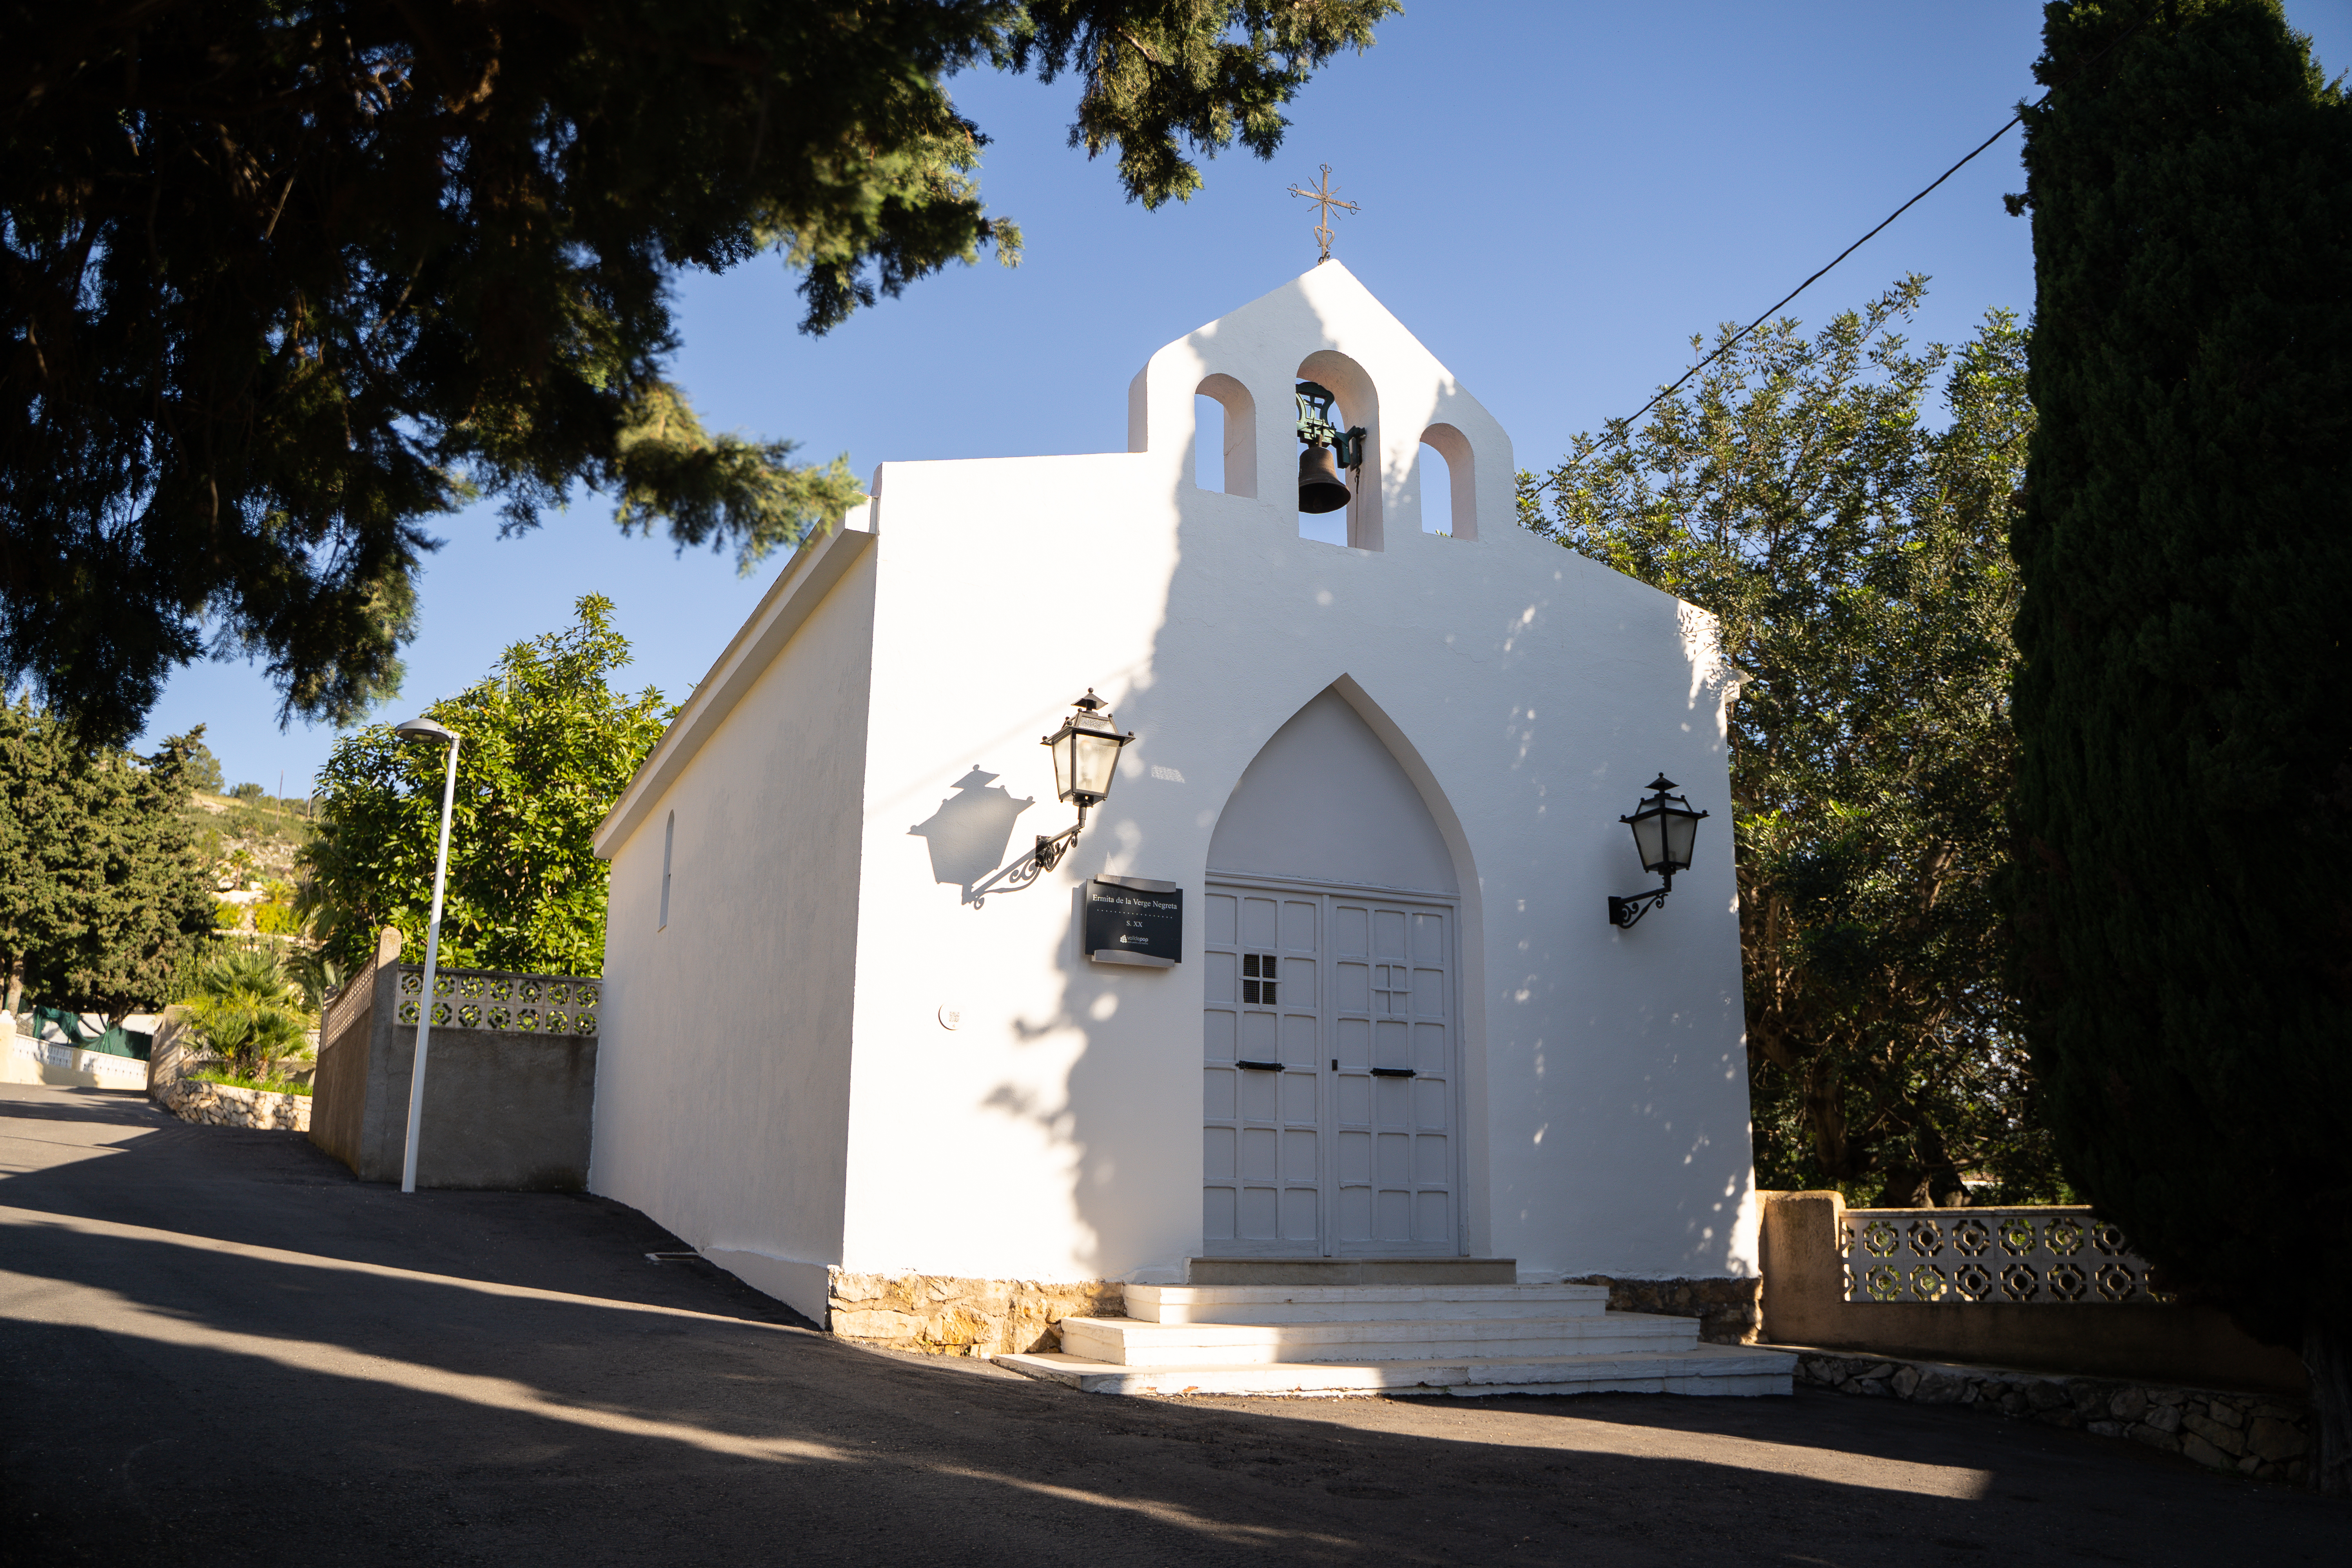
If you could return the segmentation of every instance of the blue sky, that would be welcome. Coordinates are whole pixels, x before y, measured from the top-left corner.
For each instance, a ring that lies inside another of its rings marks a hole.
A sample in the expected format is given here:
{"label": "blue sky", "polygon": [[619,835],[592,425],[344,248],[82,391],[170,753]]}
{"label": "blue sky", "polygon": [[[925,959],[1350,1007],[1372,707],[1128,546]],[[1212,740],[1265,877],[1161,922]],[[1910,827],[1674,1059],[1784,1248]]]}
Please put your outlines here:
{"label": "blue sky", "polygon": [[[845,451],[862,478],[882,460],[1123,450],[1127,383],[1154,349],[1303,272],[1316,261],[1311,206],[1285,194],[1325,164],[1361,214],[1340,220],[1334,251],[1507,426],[1522,467],[1543,468],[1581,431],[1634,409],[1688,364],[1690,334],[1754,317],[1993,131],[2032,91],[2041,8],[2030,0],[1779,5],[1412,0],[1367,55],[1340,58],[1305,90],[1273,163],[1235,152],[1205,165],[1206,189],[1190,203],[1152,213],[1122,203],[1112,167],[1064,145],[1076,87],[980,74],[953,83],[958,102],[992,138],[981,175],[989,208],[1023,223],[1027,258],[1010,272],[989,260],[924,281],[820,340],[799,335],[796,279],[772,258],[677,285],[684,346],[674,370],[711,427],[795,439],[816,459]],[[606,501],[586,493],[530,536],[501,541],[488,509],[438,520],[404,694],[374,717],[398,719],[481,678],[507,644],[564,626],[580,594],[607,595],[638,657],[623,679],[682,699],[757,600],[782,560],[739,579],[730,559],[618,536]],[[1990,306],[2032,309],[2030,233],[2000,202],[2023,185],[2015,130],[1788,308],[1810,321],[1862,300],[1912,270],[1934,279],[1916,340],[1958,341]],[[202,722],[229,779],[300,795],[335,740],[326,727],[276,725],[277,695],[255,668],[231,661],[182,670],[152,715],[148,741]],[[2288,0],[2331,74],[2352,63],[2352,0]]]}

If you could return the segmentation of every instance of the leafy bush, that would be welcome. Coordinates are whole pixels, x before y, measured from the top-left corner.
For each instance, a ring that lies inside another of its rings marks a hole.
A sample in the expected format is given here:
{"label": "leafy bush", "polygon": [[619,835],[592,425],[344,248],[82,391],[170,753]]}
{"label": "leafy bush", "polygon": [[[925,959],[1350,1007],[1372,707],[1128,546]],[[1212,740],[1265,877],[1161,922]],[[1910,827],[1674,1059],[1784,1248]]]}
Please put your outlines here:
{"label": "leafy bush", "polygon": [[260,933],[289,935],[299,931],[301,924],[295,904],[294,889],[291,884],[282,880],[272,880],[265,885],[265,900],[254,909],[254,930]]}
{"label": "leafy bush", "polygon": [[243,801],[257,803],[265,797],[263,786],[257,783],[247,782],[236,785],[229,793],[231,797]]}

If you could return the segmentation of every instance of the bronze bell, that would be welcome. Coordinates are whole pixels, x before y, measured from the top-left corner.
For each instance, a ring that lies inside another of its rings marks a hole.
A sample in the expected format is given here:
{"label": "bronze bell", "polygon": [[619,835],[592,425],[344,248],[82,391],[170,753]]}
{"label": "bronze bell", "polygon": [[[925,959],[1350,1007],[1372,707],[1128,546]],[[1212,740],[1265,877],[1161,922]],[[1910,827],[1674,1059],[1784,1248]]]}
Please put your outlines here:
{"label": "bronze bell", "polygon": [[1323,446],[1309,446],[1300,453],[1297,504],[1301,512],[1312,514],[1326,513],[1344,508],[1350,499],[1349,489],[1339,474],[1332,448]]}

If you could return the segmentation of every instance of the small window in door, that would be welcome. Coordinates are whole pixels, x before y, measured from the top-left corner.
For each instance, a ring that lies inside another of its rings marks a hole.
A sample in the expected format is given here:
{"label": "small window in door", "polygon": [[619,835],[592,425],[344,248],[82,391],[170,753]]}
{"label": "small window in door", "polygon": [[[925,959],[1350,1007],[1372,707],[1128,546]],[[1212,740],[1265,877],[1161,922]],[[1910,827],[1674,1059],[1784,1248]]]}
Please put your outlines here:
{"label": "small window in door", "polygon": [[1277,981],[1276,954],[1250,952],[1243,954],[1243,1000],[1245,1005],[1276,1006]]}

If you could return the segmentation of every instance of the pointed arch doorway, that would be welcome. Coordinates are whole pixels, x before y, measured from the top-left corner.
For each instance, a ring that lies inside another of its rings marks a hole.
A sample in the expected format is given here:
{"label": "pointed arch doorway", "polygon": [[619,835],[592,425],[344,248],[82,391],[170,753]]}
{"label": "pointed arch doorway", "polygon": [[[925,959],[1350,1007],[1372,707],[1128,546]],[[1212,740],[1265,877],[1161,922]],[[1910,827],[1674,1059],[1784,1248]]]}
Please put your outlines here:
{"label": "pointed arch doorway", "polygon": [[1337,689],[1325,689],[1280,729],[1241,777],[1213,835],[1205,894],[1203,1248],[1207,1257],[1453,1257],[1463,1252],[1458,891],[1452,857],[1424,800],[1391,752]]}

